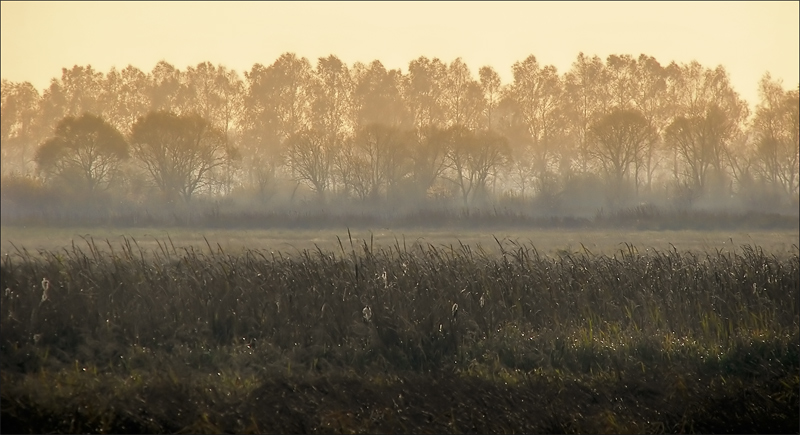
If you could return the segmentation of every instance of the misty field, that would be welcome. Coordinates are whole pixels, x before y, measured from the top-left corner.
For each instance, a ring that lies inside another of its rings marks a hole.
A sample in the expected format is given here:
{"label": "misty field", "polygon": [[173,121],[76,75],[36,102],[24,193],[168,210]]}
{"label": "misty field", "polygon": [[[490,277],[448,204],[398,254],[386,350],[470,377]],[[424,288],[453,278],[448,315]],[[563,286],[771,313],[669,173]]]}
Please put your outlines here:
{"label": "misty field", "polygon": [[407,231],[236,231],[32,229],[2,228],[0,349],[2,353],[2,433],[84,432],[107,433],[500,433],[797,433],[800,428],[800,255],[797,232],[705,232],[539,231],[502,233]]}
{"label": "misty field", "polygon": [[794,245],[800,244],[800,232],[796,225],[771,229],[754,229],[750,228],[703,230],[691,229],[671,230],[635,230],[619,228],[606,228],[564,229],[496,227],[492,228],[402,227],[385,228],[380,226],[336,229],[326,228],[293,229],[289,228],[261,229],[241,229],[166,227],[162,226],[149,228],[79,227],[1,226],[0,254],[13,253],[16,247],[24,247],[33,252],[40,250],[60,250],[73,244],[85,249],[92,238],[97,248],[104,251],[117,246],[127,238],[133,240],[145,251],[159,250],[160,242],[170,243],[178,248],[205,247],[207,243],[231,253],[238,253],[245,249],[261,249],[293,256],[305,250],[339,250],[338,240],[350,234],[353,239],[366,241],[374,248],[389,248],[398,243],[407,247],[417,244],[441,247],[463,244],[482,248],[490,253],[498,254],[498,243],[535,245],[539,253],[549,255],[583,252],[584,248],[595,254],[614,254],[627,244],[637,246],[643,253],[653,249],[664,251],[672,248],[699,253],[718,249],[733,250],[742,245],[758,245],[768,252],[782,255],[794,252]]}

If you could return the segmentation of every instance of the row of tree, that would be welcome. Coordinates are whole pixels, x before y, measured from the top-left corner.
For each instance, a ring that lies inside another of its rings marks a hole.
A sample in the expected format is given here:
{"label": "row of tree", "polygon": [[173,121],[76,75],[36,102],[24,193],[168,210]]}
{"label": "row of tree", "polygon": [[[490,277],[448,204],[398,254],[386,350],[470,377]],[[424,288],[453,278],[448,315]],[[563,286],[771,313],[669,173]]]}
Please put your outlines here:
{"label": "row of tree", "polygon": [[732,87],[724,67],[706,68],[696,62],[663,66],[652,57],[610,56],[605,60],[580,54],[569,71],[560,76],[553,66],[541,66],[533,55],[513,65],[513,83],[503,84],[493,67],[480,67],[477,79],[459,58],[448,64],[424,56],[410,62],[407,73],[385,69],[379,61],[349,67],[334,56],[319,59],[315,69],[308,60],[287,52],[269,66],[257,64],[241,78],[235,71],[206,62],[180,71],[162,60],[148,75],[132,66],[102,74],[88,66],[65,69],[41,95],[30,83],[2,82],[2,172],[37,173],[51,180],[68,179],[91,191],[108,188],[121,176],[148,183],[166,195],[189,199],[197,193],[224,194],[238,188],[265,193],[277,177],[304,182],[322,198],[332,193],[357,198],[386,198],[401,194],[423,197],[438,193],[461,197],[466,204],[488,196],[489,191],[514,192],[519,196],[554,195],[572,180],[587,177],[604,181],[609,200],[630,197],[655,188],[681,188],[697,195],[711,191],[728,194],[756,182],[794,198],[798,193],[798,89],[787,90],[767,74],[760,81],[760,99],[754,115]]}
{"label": "row of tree", "polygon": [[136,122],[127,138],[113,126],[101,118],[87,113],[77,118],[69,116],[57,124],[54,136],[43,143],[36,152],[35,160],[41,172],[50,180],[65,181],[78,192],[90,195],[136,179],[136,174],[131,174],[125,164],[132,153],[145,178],[169,199],[180,197],[188,201],[196,192],[211,188],[216,184],[232,183],[224,178],[234,167],[233,162],[236,157],[235,149],[227,145],[223,133],[212,127],[208,121],[197,115],[179,116],[169,112],[152,112]]}

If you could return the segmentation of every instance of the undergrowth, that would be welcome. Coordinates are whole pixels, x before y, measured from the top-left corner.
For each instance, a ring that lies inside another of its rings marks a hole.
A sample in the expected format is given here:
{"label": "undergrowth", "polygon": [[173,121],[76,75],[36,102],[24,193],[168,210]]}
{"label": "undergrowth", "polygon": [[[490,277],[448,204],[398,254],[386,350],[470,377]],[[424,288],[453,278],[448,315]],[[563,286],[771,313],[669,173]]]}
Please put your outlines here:
{"label": "undergrowth", "polygon": [[632,432],[797,432],[800,355],[800,268],[797,246],[792,254],[780,258],[751,246],[699,255],[675,250],[642,254],[629,244],[611,257],[584,252],[550,257],[539,254],[534,246],[500,242],[500,255],[488,254],[479,247],[394,244],[393,248],[374,250],[369,242],[343,241],[338,252],[304,251],[292,255],[255,250],[230,253],[217,246],[176,249],[167,239],[153,252],[144,252],[131,237],[120,246],[98,246],[93,240],[58,251],[27,252],[23,247],[1,259],[2,432],[449,432]]}

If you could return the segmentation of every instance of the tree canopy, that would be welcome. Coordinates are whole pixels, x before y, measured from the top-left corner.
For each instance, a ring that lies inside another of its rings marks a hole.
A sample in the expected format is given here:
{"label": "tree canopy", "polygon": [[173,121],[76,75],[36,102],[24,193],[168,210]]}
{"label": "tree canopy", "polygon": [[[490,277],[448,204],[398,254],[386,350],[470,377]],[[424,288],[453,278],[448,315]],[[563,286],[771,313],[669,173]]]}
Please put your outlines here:
{"label": "tree canopy", "polygon": [[[256,64],[243,74],[206,61],[182,70],[162,60],[148,73],[130,65],[104,74],[87,65],[64,69],[41,94],[28,83],[2,82],[2,174],[39,172],[43,177],[81,184],[89,190],[107,189],[118,174],[138,186],[143,180],[169,198],[254,191],[263,197],[285,179],[327,198],[373,199],[448,197],[467,205],[502,195],[560,197],[580,180],[600,179],[608,201],[637,201],[641,194],[669,197],[681,189],[696,197],[768,189],[791,199],[798,196],[798,90],[788,89],[766,74],[759,85],[761,98],[753,113],[732,87],[725,67],[707,68],[697,62],[662,64],[651,56],[612,55],[605,59],[580,53],[569,70],[562,73],[531,55],[511,66],[513,81],[504,84],[492,66],[480,66],[475,74],[461,58],[448,62],[423,56],[409,61],[407,71],[387,70],[379,60],[348,65],[332,54],[315,62],[288,52],[269,65]],[[128,142],[134,159],[126,160]]]}
{"label": "tree canopy", "polygon": [[67,116],[56,125],[54,136],[45,141],[37,150],[35,159],[39,169],[51,177],[59,177],[76,185],[89,193],[106,189],[118,173],[121,162],[128,157],[128,143],[119,131],[100,117],[86,113],[78,118]]}

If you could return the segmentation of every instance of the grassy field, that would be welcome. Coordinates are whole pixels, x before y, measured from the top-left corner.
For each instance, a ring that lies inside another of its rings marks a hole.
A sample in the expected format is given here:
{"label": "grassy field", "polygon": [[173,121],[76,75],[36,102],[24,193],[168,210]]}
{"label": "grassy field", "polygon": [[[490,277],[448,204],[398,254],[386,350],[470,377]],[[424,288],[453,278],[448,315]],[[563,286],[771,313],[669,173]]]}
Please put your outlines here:
{"label": "grassy field", "polygon": [[796,231],[714,232],[679,231],[641,232],[587,230],[553,231],[464,232],[354,229],[338,231],[199,231],[183,229],[33,229],[3,227],[0,269],[0,386],[2,433],[88,432],[99,433],[510,433],[797,433],[800,428],[800,261]]}
{"label": "grassy field", "polygon": [[681,251],[706,252],[721,250],[732,251],[742,245],[759,246],[771,253],[782,255],[793,252],[793,245],[800,245],[800,232],[793,230],[637,231],[613,229],[607,230],[590,229],[582,230],[544,229],[529,230],[519,229],[464,230],[426,229],[352,228],[312,230],[241,230],[173,228],[68,228],[4,226],[0,229],[0,249],[3,254],[15,252],[14,246],[26,248],[32,252],[39,250],[58,250],[71,247],[73,243],[86,248],[86,240],[93,238],[100,249],[108,249],[107,242],[116,247],[127,237],[135,240],[143,250],[159,249],[159,242],[164,241],[179,248],[198,247],[205,248],[207,243],[230,252],[239,252],[245,249],[259,249],[292,255],[307,250],[339,251],[339,240],[353,239],[367,241],[376,249],[391,247],[398,242],[409,247],[420,243],[424,248],[429,244],[437,247],[463,244],[481,248],[495,254],[500,250],[496,239],[506,246],[517,244],[533,245],[541,254],[554,255],[584,251],[583,247],[596,254],[613,254],[631,244],[642,250],[653,249],[661,251],[675,248]]}

